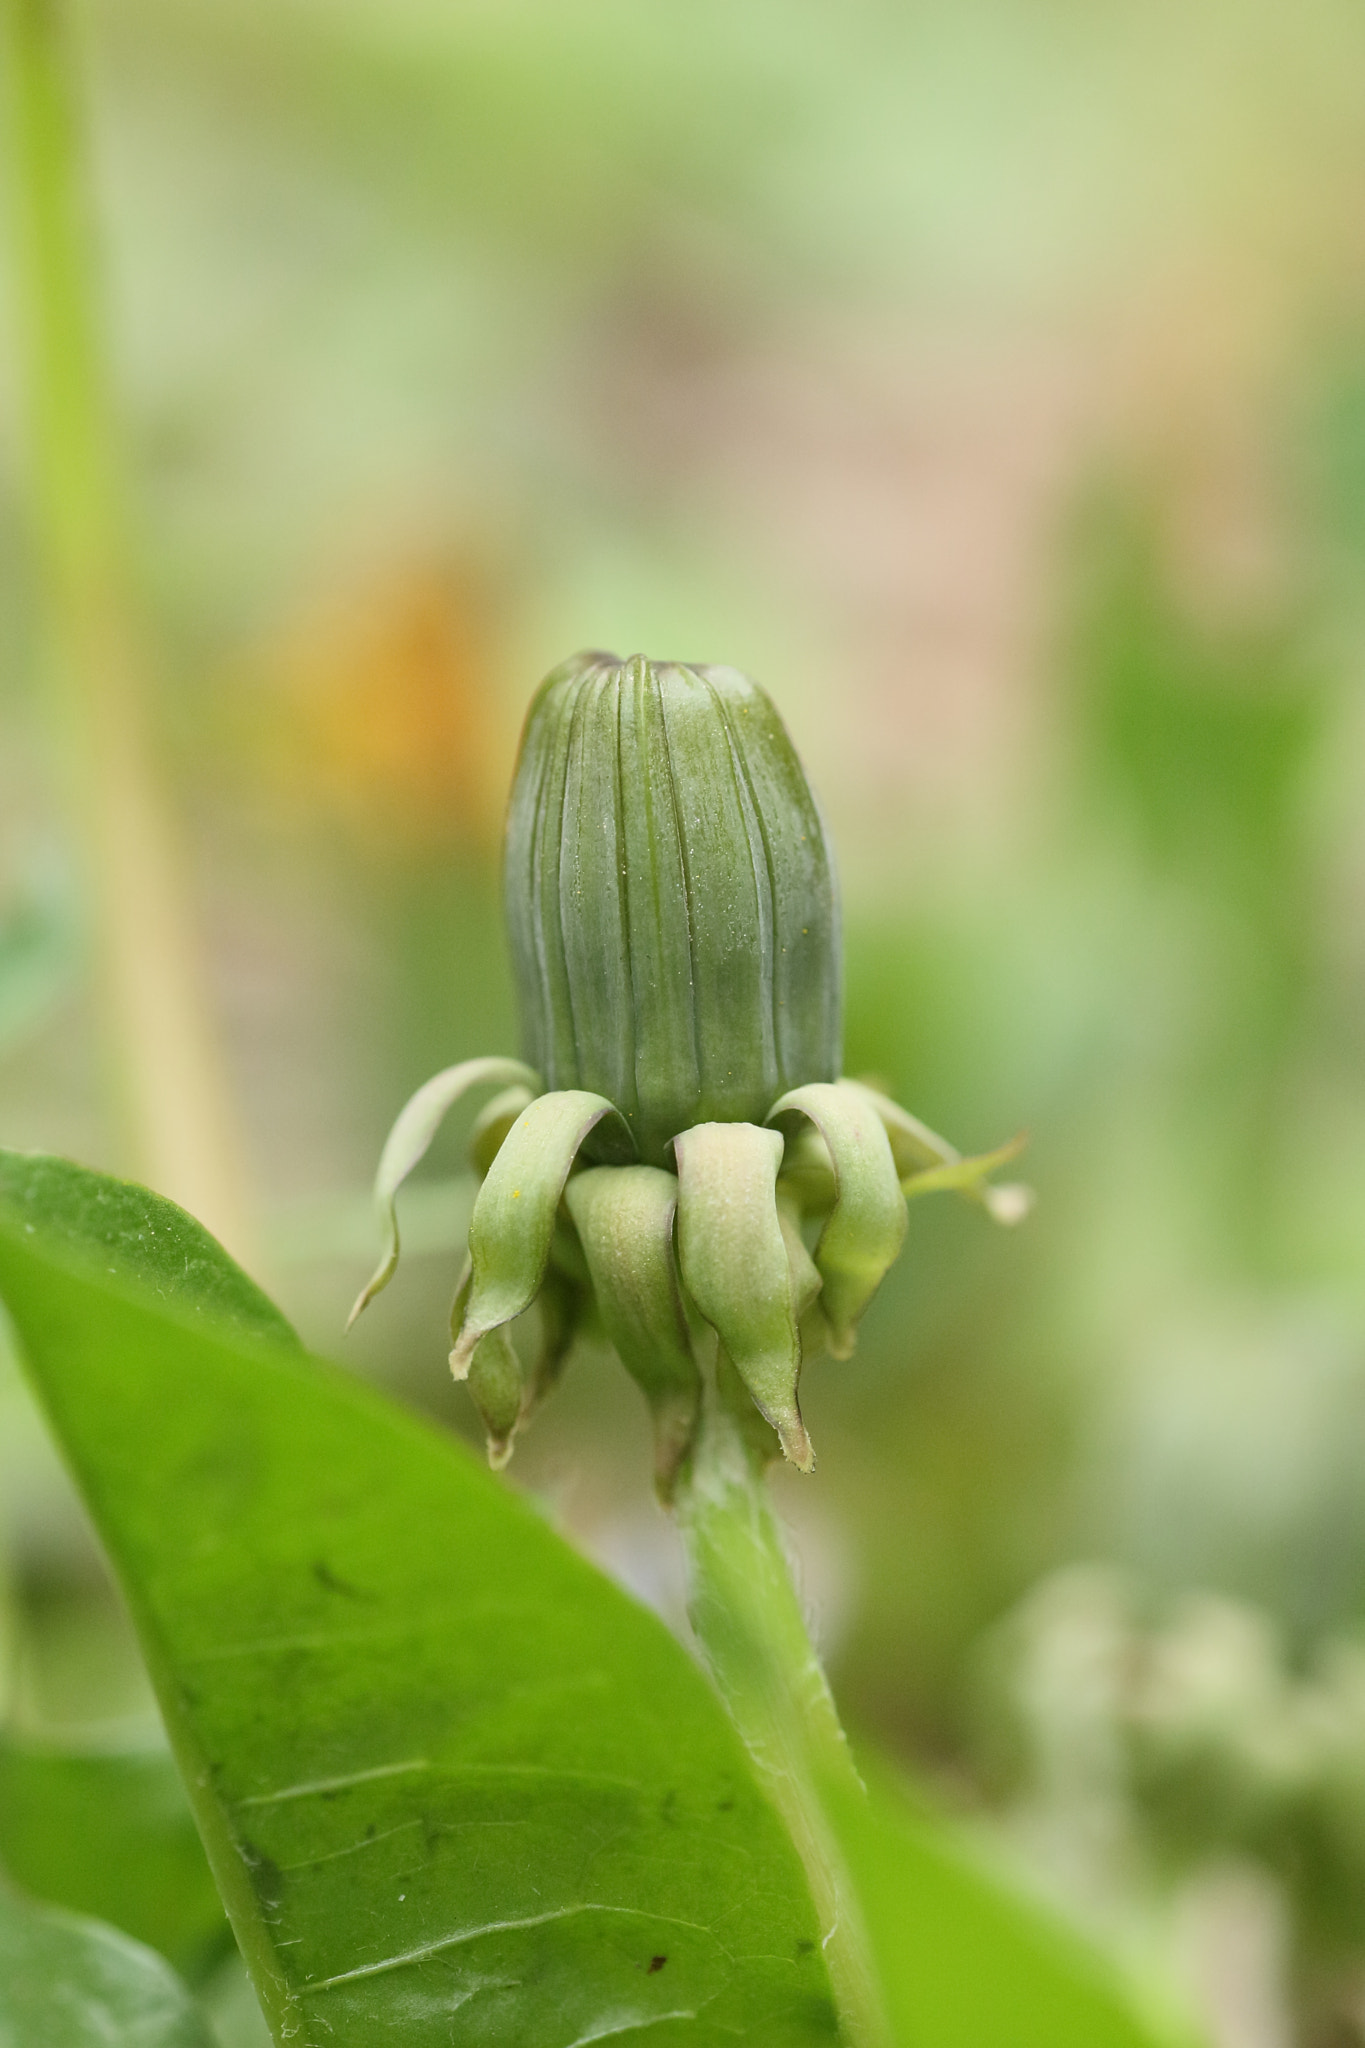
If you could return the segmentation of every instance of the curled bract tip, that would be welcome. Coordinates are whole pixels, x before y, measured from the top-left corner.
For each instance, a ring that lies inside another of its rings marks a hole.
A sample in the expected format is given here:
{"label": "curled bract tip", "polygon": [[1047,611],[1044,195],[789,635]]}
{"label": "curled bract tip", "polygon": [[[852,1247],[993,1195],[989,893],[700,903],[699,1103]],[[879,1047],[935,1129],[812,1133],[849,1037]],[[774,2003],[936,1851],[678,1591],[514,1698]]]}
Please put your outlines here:
{"label": "curled bract tip", "polygon": [[801,1347],[791,1262],[778,1209],[776,1182],[784,1147],[779,1131],[739,1122],[699,1124],[673,1140],[678,1172],[677,1247],[682,1280],[702,1317],[709,1323],[756,1407],[776,1432],[785,1457],[808,1472],[814,1460],[798,1404]]}
{"label": "curled bract tip", "polygon": [[1036,1205],[1036,1192],[1024,1183],[985,1184],[981,1191],[981,1199],[993,1221],[1004,1227],[1014,1227],[1026,1220]]}
{"label": "curled bract tip", "polygon": [[813,1472],[815,1465],[815,1454],[803,1421],[798,1413],[795,1417],[784,1422],[778,1426],[778,1436],[784,1458],[805,1475]]}
{"label": "curled bract tip", "polygon": [[501,1470],[511,1457],[514,1437],[523,1403],[523,1382],[519,1360],[507,1332],[500,1328],[483,1338],[474,1348],[468,1372],[468,1389],[485,1428],[488,1461],[492,1469]]}
{"label": "curled bract tip", "polygon": [[[470,1254],[452,1312],[451,1372],[466,1383],[485,1424],[490,1464],[505,1466],[515,1438],[558,1379],[578,1331],[595,1327],[606,1337],[648,1401],[653,1429],[656,1490],[667,1505],[695,1447],[703,1401],[702,1327],[713,1332],[717,1395],[741,1421],[749,1453],[759,1466],[779,1454],[804,1473],[816,1462],[798,1399],[803,1355],[851,1356],[859,1320],[901,1246],[909,1197],[945,1188],[966,1195],[1002,1224],[1019,1223],[1033,1198],[1021,1183],[992,1184],[988,1176],[1022,1149],[1022,1136],[988,1154],[965,1158],[897,1105],[860,1083],[807,1083],[779,1095],[763,1124],[712,1120],[676,1134],[670,1149],[675,1170],[638,1162],[628,1124],[607,1097],[578,1088],[533,1095],[526,1079],[505,1080],[506,1062],[473,1062],[438,1078],[442,1089],[423,1093],[421,1130],[429,1132],[436,1096],[481,1081],[504,1084],[478,1120],[470,1152],[484,1174],[470,1226]],[[507,1329],[539,1299],[541,1331],[537,1363],[524,1376]],[[385,1189],[415,1142],[393,1148]],[[392,1271],[392,1251],[375,1279]]]}
{"label": "curled bract tip", "polygon": [[822,1284],[820,1302],[829,1330],[829,1347],[837,1358],[852,1355],[857,1323],[899,1252],[906,1229],[905,1204],[888,1136],[873,1104],[859,1090],[843,1082],[805,1085],[783,1095],[773,1106],[767,1121],[783,1129],[800,1128],[803,1118],[819,1132],[829,1159],[834,1179],[833,1199],[813,1255]]}
{"label": "curled bract tip", "polygon": [[843,1083],[871,1103],[886,1131],[902,1191],[908,1199],[940,1191],[954,1191],[984,1207],[995,1222],[1009,1226],[1024,1220],[1034,1204],[1033,1191],[1022,1184],[991,1184],[989,1176],[1019,1155],[1028,1143],[1028,1132],[1021,1132],[991,1152],[967,1156],[879,1090],[860,1080]]}
{"label": "curled bract tip", "polygon": [[573,1177],[566,1188],[566,1203],[581,1242],[606,1333],[623,1365],[640,1386],[650,1407],[654,1438],[656,1488],[664,1502],[670,1499],[680,1469],[692,1447],[701,1408],[702,1380],[693,1351],[672,1248],[679,1185],[673,1174],[645,1164],[621,1168],[591,1168]]}
{"label": "curled bract tip", "polygon": [[440,1072],[418,1089],[400,1112],[385,1143],[376,1176],[374,1196],[387,1242],[383,1257],[352,1308],[346,1327],[348,1332],[362,1312],[391,1279],[399,1261],[400,1245],[395,1206],[398,1189],[428,1150],[446,1114],[469,1091],[480,1086],[519,1087],[538,1094],[541,1085],[539,1076],[521,1061],[486,1056],[462,1062]]}
{"label": "curled bract tip", "polygon": [[456,1382],[465,1382],[468,1378],[474,1352],[481,1333],[463,1328],[448,1354],[449,1371]]}
{"label": "curled bract tip", "polygon": [[463,1318],[450,1359],[454,1376],[463,1378],[478,1340],[528,1309],[539,1290],[549,1258],[558,1207],[571,1166],[589,1134],[606,1125],[606,1144],[620,1158],[629,1158],[634,1146],[623,1120],[607,1098],[579,1089],[541,1095],[526,1107],[507,1132],[476,1198],[469,1231],[471,1280]]}

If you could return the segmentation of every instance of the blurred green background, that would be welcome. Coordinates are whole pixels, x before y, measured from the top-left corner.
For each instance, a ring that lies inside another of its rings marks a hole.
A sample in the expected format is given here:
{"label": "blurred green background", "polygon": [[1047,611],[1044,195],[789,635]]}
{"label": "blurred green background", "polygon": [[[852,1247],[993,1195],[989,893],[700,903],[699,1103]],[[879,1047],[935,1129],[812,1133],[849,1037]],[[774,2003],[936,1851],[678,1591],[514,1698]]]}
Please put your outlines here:
{"label": "blurred green background", "polygon": [[[89,256],[117,475],[106,516],[138,743],[130,763],[73,728],[54,549],[22,150],[12,150],[0,320],[0,1140],[147,1177],[205,1214],[320,1347],[474,1436],[444,1367],[444,1322],[469,1198],[457,1129],[407,1200],[409,1260],[344,1351],[341,1324],[375,1251],[367,1182],[395,1109],[440,1064],[516,1046],[496,889],[501,810],[525,700],[550,665],[583,644],[739,665],[778,700],[827,808],[845,880],[848,1071],[869,1074],[968,1151],[1027,1127],[1037,1214],[1008,1236],[964,1203],[924,1203],[852,1363],[815,1366],[802,1390],[821,1468],[777,1481],[848,1719],[1233,2048],[1365,2043],[1365,464],[1365,18],[1342,0],[921,0],[635,0],[109,0],[72,10],[70,60],[84,134]],[[67,1488],[8,1367],[0,1419],[12,1719],[21,1729],[136,1728],[147,1707],[133,1652]],[[585,1353],[512,1467],[589,1550],[669,1613],[680,1598],[670,1531],[650,1503],[644,1410],[619,1369]],[[71,757],[151,811],[170,910],[135,891]],[[165,978],[188,1043],[136,1047],[119,962]],[[157,1129],[196,1134],[188,1168]]]}

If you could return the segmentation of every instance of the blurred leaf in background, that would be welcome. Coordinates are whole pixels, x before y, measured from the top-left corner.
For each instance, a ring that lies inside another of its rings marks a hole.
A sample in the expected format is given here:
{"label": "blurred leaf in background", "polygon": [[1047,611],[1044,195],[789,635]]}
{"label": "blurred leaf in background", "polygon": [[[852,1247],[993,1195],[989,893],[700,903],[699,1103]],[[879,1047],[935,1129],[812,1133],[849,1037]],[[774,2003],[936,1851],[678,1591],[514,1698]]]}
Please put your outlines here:
{"label": "blurred leaf in background", "polygon": [[18,2044],[43,2042],[53,2048],[214,2048],[208,2025],[160,1956],[95,1921],[29,1903],[0,1880],[0,2038]]}
{"label": "blurred leaf in background", "polygon": [[190,1982],[200,1982],[230,1946],[230,1935],[175,1767],[165,1749],[85,1751],[10,1734],[0,1740],[0,1861],[13,1880],[33,1896],[107,1922],[164,1955]]}

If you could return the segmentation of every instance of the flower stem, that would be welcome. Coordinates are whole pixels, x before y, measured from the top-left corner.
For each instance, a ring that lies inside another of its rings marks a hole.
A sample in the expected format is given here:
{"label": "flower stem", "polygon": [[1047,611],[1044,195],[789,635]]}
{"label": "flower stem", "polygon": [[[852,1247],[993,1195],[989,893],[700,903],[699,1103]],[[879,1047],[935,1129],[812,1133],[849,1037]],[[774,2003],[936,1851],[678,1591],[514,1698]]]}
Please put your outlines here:
{"label": "flower stem", "polygon": [[179,847],[157,764],[151,667],[134,588],[116,423],[102,327],[73,24],[64,0],[0,0],[7,88],[4,124],[13,175],[15,302],[25,344],[33,532],[42,584],[43,677],[69,819],[91,900],[99,1022],[122,1148],[134,1170],[191,1209],[240,1253],[249,1235],[242,1173],[217,1056],[204,1015]]}
{"label": "flower stem", "polygon": [[857,1898],[821,1794],[821,1786],[861,1788],[821,1664],[809,1635],[758,1459],[722,1398],[709,1399],[689,1471],[679,1485],[674,1508],[685,1552],[690,1620],[709,1669],[755,1764],[761,1782],[784,1819],[804,1866],[818,1917],[843,2038],[850,2048],[889,2048],[891,2039]]}

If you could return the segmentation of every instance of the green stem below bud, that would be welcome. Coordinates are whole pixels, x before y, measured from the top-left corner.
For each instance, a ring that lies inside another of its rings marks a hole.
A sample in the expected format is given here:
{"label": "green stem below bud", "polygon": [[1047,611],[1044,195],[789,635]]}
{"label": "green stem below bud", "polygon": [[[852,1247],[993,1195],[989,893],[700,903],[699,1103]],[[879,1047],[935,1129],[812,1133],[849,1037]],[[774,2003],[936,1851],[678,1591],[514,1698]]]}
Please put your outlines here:
{"label": "green stem below bud", "polygon": [[699,1438],[674,1500],[686,1561],[689,1615],[708,1667],[757,1768],[761,1782],[781,1814],[802,1860],[824,1935],[823,1946],[846,2048],[891,2048],[892,2041],[856,1895],[822,1797],[822,1786],[862,1792],[824,1673],[809,1636],[758,1460],[752,1456],[734,1419],[709,1387]]}

